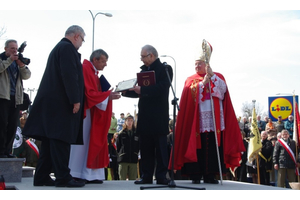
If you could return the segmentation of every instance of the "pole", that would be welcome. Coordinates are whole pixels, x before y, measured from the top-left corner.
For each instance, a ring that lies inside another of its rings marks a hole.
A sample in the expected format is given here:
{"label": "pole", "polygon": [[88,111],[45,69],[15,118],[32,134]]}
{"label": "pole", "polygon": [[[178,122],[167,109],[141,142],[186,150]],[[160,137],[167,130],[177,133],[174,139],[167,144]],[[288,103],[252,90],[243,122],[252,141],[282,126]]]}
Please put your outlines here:
{"label": "pole", "polygon": [[32,100],[32,92],[36,91],[35,90],[35,88],[31,89],[32,88],[28,88],[28,90],[30,93],[29,98],[30,96],[30,100]]}
{"label": "pole", "polygon": [[[256,161],[257,175],[258,183],[260,186],[260,175],[259,164],[259,160],[258,156],[259,156],[257,153],[256,157]],[[255,108],[255,104],[256,100],[252,100],[253,106],[253,111]],[[252,118],[253,118],[253,114],[252,113]],[[252,120],[251,124],[252,122],[253,124],[253,119]]]}
{"label": "pole", "polygon": [[258,155],[256,156],[257,164],[257,169],[258,181],[259,186],[260,184],[260,175],[259,166],[259,162]]}
{"label": "pole", "polygon": [[92,53],[94,50],[94,28],[95,22],[95,18],[92,13],[90,9],[89,11],[92,17],[93,21],[93,27],[92,40]]}
{"label": "pole", "polygon": [[[218,161],[220,177],[221,184],[222,186],[222,180],[223,180],[222,176],[222,172],[220,158],[219,151],[219,147],[217,137],[218,139],[217,135],[216,124],[215,118],[214,107],[213,98],[211,92],[211,84],[209,80],[209,89],[210,95],[211,107],[213,119],[214,130],[215,138],[216,148]],[[207,58],[206,49],[207,44],[206,40],[203,40],[202,46],[203,50],[203,51],[205,54],[205,62],[208,66],[209,63]]]}
{"label": "pole", "polygon": [[[296,145],[296,159],[298,156],[298,133],[299,135],[298,129],[296,117],[296,113],[297,111],[298,113],[298,109],[296,112],[296,105],[295,93],[293,90],[293,111],[294,115],[293,118],[294,116],[293,132],[293,140],[295,141]],[[300,182],[299,175],[297,177],[297,181]]]}
{"label": "pole", "polygon": [[104,13],[100,12],[96,13],[95,17],[91,11],[90,9],[89,11],[92,17],[93,21],[93,27],[92,42],[92,53],[94,50],[94,38],[95,24],[95,20],[98,14],[100,14],[104,15],[108,17],[112,17],[112,14],[108,13]]}

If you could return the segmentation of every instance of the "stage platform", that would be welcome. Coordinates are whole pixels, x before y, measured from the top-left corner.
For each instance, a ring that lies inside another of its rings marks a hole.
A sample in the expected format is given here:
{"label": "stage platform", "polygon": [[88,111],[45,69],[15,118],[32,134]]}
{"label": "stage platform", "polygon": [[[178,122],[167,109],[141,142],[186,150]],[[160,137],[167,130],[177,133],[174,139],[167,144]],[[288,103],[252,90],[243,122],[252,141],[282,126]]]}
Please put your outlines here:
{"label": "stage platform", "polygon": [[[71,188],[65,187],[63,188],[59,187],[55,187],[41,186],[37,187],[33,186],[33,177],[23,177],[21,182],[16,182],[6,183],[7,189],[26,190],[141,190],[141,187],[150,187],[163,186],[161,185],[157,185],[155,180],[153,184],[139,185],[134,184],[134,181],[106,181],[102,184],[87,184],[83,187],[79,188]],[[169,186],[161,188],[157,188],[143,189],[144,190],[189,190],[189,188],[201,189],[210,190],[269,190],[291,190],[293,189],[279,188],[279,187],[260,185],[256,184],[239,182],[226,180],[223,180],[222,184],[208,184],[201,182],[201,184],[192,184],[192,181],[188,180],[175,180],[175,185],[179,187],[169,187]],[[185,187],[187,188],[181,188],[181,186]]]}

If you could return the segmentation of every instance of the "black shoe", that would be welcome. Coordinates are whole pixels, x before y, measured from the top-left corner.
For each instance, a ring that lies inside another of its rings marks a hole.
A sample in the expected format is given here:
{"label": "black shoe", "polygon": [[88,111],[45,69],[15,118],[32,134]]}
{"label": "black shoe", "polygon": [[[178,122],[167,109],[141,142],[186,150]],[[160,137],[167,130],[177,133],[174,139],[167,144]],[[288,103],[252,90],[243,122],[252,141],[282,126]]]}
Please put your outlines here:
{"label": "black shoe", "polygon": [[139,179],[141,180],[137,180],[133,183],[136,184],[151,184],[154,182],[152,180],[144,179]]}
{"label": "black shoe", "polygon": [[12,154],[7,154],[7,156],[6,154],[7,158],[17,158],[17,156]]}
{"label": "black shoe", "polygon": [[77,181],[73,179],[68,182],[69,183],[63,184],[57,184],[56,187],[81,187],[85,186],[85,182],[83,181]]}
{"label": "black shoe", "polygon": [[41,181],[40,183],[34,182],[34,184],[32,185],[37,186],[55,186],[55,181],[54,180],[50,178],[48,181],[42,183]]}
{"label": "black shoe", "polygon": [[200,184],[200,180],[196,179],[197,180],[192,180],[192,184]]}
{"label": "black shoe", "polygon": [[219,183],[218,180],[217,180],[213,178],[209,179],[204,179],[204,183],[217,184]]}
{"label": "black shoe", "polygon": [[158,179],[156,182],[156,184],[167,185],[169,185],[167,184],[171,181],[167,179]]}
{"label": "black shoe", "polygon": [[104,182],[101,180],[97,180],[87,181],[87,179],[85,183],[88,184],[101,184]]}

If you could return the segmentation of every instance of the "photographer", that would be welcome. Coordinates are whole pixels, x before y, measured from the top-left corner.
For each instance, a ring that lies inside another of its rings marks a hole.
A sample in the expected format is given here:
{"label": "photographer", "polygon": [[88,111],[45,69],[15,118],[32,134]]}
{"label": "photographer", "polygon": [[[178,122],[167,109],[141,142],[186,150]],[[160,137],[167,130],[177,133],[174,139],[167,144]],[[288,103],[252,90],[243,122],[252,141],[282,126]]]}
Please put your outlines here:
{"label": "photographer", "polygon": [[17,40],[7,40],[5,44],[5,51],[0,56],[0,158],[11,158],[16,156],[11,155],[13,141],[14,141],[17,126],[19,119],[19,105],[23,103],[23,91],[22,80],[30,79],[31,73],[24,63],[20,61],[19,56],[17,52],[18,48]]}

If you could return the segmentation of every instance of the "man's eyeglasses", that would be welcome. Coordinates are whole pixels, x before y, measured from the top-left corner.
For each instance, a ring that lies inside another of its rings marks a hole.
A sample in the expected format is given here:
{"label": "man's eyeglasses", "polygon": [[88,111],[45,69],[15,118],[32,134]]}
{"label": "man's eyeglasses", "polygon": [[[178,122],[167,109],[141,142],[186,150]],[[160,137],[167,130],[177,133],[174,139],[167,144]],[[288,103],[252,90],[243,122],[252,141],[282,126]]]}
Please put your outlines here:
{"label": "man's eyeglasses", "polygon": [[150,55],[151,54],[146,54],[148,55],[141,55],[141,59],[143,59]]}
{"label": "man's eyeglasses", "polygon": [[82,42],[85,42],[84,38],[80,35],[79,35],[82,40]]}

